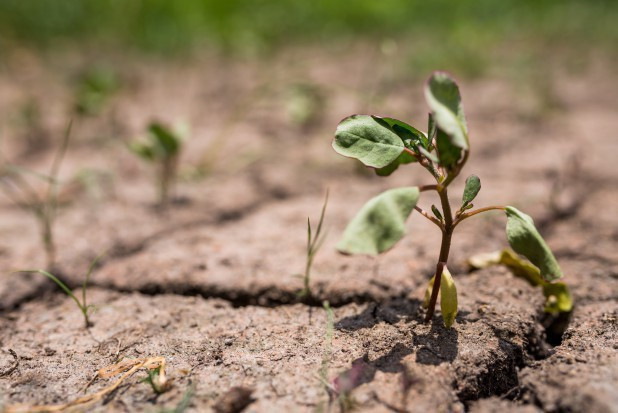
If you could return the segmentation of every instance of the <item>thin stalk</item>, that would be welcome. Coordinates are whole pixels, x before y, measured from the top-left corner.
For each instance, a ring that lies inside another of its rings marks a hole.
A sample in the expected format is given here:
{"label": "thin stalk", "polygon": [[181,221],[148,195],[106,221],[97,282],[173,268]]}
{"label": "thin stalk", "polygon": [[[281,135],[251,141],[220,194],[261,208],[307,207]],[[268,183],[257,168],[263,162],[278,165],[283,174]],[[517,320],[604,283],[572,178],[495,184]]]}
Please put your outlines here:
{"label": "thin stalk", "polygon": [[47,268],[52,271],[55,265],[56,251],[54,239],[53,228],[53,218],[44,211],[40,211],[37,215],[41,225],[41,233],[46,255]]}
{"label": "thin stalk", "polygon": [[417,206],[415,206],[415,210],[417,211],[423,216],[432,222],[436,225],[442,230],[444,230],[443,224],[436,218],[432,216],[421,208]]}
{"label": "thin stalk", "polygon": [[446,187],[437,190],[438,192],[442,206],[445,223],[445,227],[448,231],[452,225],[453,220],[450,203],[448,198],[447,189]]}
{"label": "thin stalk", "polygon": [[87,304],[87,300],[86,289],[88,284],[92,273],[99,260],[105,255],[105,252],[96,257],[92,262],[89,268],[85,278],[82,285],[82,303],[83,307],[87,310],[90,306]]}
{"label": "thin stalk", "polygon": [[49,182],[45,199],[42,203],[39,217],[42,221],[42,237],[45,248],[47,260],[47,265],[48,269],[52,270],[55,264],[56,253],[56,249],[54,241],[53,228],[57,209],[58,187],[58,182],[57,177],[62,163],[68,148],[72,126],[72,121],[69,121],[61,145],[56,153],[51,166],[49,176]]}
{"label": "thin stalk", "polygon": [[442,206],[443,214],[445,222],[442,231],[442,238],[440,252],[436,269],[435,278],[431,296],[426,315],[425,322],[429,322],[432,318],[434,313],[438,295],[440,288],[442,275],[444,268],[447,264],[449,255],[453,230],[454,229],[451,209],[446,187],[438,190]]}
{"label": "thin stalk", "polygon": [[454,221],[453,226],[454,227],[460,223],[462,221],[470,217],[478,214],[481,213],[493,210],[504,210],[507,208],[504,206],[489,206],[481,208],[465,213],[462,214]]}
{"label": "thin stalk", "polygon": [[438,190],[438,185],[432,184],[428,184],[430,185],[422,185],[419,187],[419,191],[422,192],[432,190]]}
{"label": "thin stalk", "polygon": [[47,200],[53,205],[54,209],[57,197],[57,191],[58,187],[57,182],[57,177],[61,165],[65,155],[68,148],[71,130],[72,128],[72,121],[69,121],[62,143],[55,156],[49,173],[50,183],[48,187]]}
{"label": "thin stalk", "polygon": [[160,175],[159,180],[159,204],[162,206],[167,206],[169,199],[169,190],[171,181],[172,167],[172,159],[167,157],[162,160]]}
{"label": "thin stalk", "polygon": [[60,287],[76,304],[82,313],[84,317],[86,329],[91,326],[88,315],[88,308],[80,302],[78,298],[74,295],[70,288],[59,279],[55,276],[49,272],[42,270],[19,270],[15,272],[24,273],[37,273],[45,276],[50,279]]}
{"label": "thin stalk", "polygon": [[407,148],[404,148],[404,151],[408,153],[415,158],[417,162],[432,174],[433,177],[437,179],[439,178],[439,175],[435,168],[433,164],[430,160],[423,156],[415,153],[415,152]]}
{"label": "thin stalk", "polygon": [[328,202],[329,194],[329,190],[327,189],[324,202],[323,204],[319,221],[315,234],[313,236],[310,218],[307,218],[307,256],[305,270],[303,280],[304,288],[298,293],[301,298],[309,299],[312,295],[310,287],[310,274],[314,258],[317,252],[320,248],[325,239],[326,234],[322,234],[322,229],[324,221],[325,213]]}

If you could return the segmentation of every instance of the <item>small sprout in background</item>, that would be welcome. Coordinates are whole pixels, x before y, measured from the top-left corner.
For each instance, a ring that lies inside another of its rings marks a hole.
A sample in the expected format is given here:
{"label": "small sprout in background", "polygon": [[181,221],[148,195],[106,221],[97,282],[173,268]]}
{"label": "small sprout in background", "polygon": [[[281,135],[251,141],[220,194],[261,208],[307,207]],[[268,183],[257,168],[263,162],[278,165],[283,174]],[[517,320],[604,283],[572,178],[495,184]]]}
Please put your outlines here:
{"label": "small sprout in background", "polygon": [[159,202],[160,206],[167,206],[173,193],[173,189],[177,176],[179,158],[183,143],[183,133],[178,130],[174,131],[162,123],[154,122],[148,126],[147,132],[148,134],[148,139],[144,141],[134,141],[129,144],[129,148],[135,155],[148,162],[155,164],[159,168],[157,178],[157,183],[159,190]]}
{"label": "small sprout in background", "polygon": [[20,106],[14,119],[15,127],[20,131],[18,135],[19,140],[24,143],[24,149],[23,156],[38,154],[48,149],[50,145],[50,136],[44,125],[39,102],[36,98],[31,97],[24,101]]}
{"label": "small sprout in background", "polygon": [[60,287],[76,304],[82,313],[84,318],[85,326],[87,329],[93,325],[90,320],[90,312],[96,310],[96,306],[87,303],[87,287],[92,273],[98,262],[103,255],[103,253],[93,260],[87,272],[82,284],[81,293],[82,297],[81,301],[79,300],[67,285],[54,275],[44,270],[21,270],[15,271],[21,273],[37,273],[45,276],[50,279]]}
{"label": "small sprout in background", "polygon": [[325,239],[326,233],[322,234],[323,223],[329,195],[328,189],[327,190],[321,212],[320,218],[315,233],[312,232],[311,222],[309,218],[307,218],[307,251],[306,264],[304,274],[299,276],[303,278],[304,288],[298,293],[299,299],[310,300],[313,296],[310,286],[310,274],[314,258]]}
{"label": "small sprout in background", "polygon": [[[435,273],[428,286],[424,306],[427,310],[425,322],[432,319],[438,296],[441,290],[441,307],[444,324],[449,328],[453,323],[457,313],[457,293],[454,281],[447,267],[452,237],[455,227],[464,220],[477,214],[493,210],[505,211],[507,219],[506,233],[509,244],[516,253],[526,258],[538,272],[537,285],[542,285],[545,293],[550,290],[556,292],[545,310],[564,306],[566,294],[555,291],[564,291],[559,283],[552,283],[562,277],[562,272],[553,254],[535,227],[531,217],[510,206],[490,206],[473,210],[473,201],[481,189],[480,179],[474,174],[466,179],[461,206],[454,213],[447,192],[448,187],[460,174],[469,156],[470,149],[468,131],[458,86],[450,76],[442,72],[433,72],[425,87],[425,98],[430,110],[426,134],[406,123],[392,118],[369,115],[353,115],[342,120],[339,125],[332,146],[338,154],[357,159],[366,166],[373,168],[378,175],[387,176],[406,164],[417,163],[428,171],[435,180],[435,184],[391,189],[379,194],[366,203],[348,225],[337,248],[341,253],[377,255],[389,250],[404,236],[406,231],[405,222],[414,209],[437,226],[443,235]],[[417,205],[421,192],[436,191],[440,199],[441,211],[436,205],[431,206],[432,215]]]}
{"label": "small sprout in background", "polygon": [[151,369],[149,367],[147,370],[147,376],[140,381],[150,385],[155,394],[159,395],[164,393],[171,388],[172,381],[167,379],[165,373],[164,367],[165,366],[161,365]]}
{"label": "small sprout in background", "polygon": [[320,117],[324,103],[324,99],[320,91],[317,86],[310,84],[304,83],[302,84],[295,84],[290,86],[287,91],[285,104],[287,113],[293,124],[298,125],[305,128],[316,124],[316,120]]}
{"label": "small sprout in background", "polygon": [[119,88],[119,81],[115,72],[108,68],[102,67],[95,67],[88,70],[79,76],[75,94],[75,111],[78,115],[85,116],[95,116],[101,113],[101,112],[110,98]]}
{"label": "small sprout in background", "polygon": [[[62,142],[57,151],[53,160],[49,174],[47,175],[13,165],[0,157],[0,186],[5,195],[17,206],[23,210],[31,212],[39,224],[40,228],[41,239],[46,253],[46,267],[51,270],[55,264],[56,249],[53,230],[58,208],[58,173],[68,147],[71,128],[71,123],[69,123]],[[33,187],[27,179],[26,175],[42,180],[47,185],[43,195]]]}

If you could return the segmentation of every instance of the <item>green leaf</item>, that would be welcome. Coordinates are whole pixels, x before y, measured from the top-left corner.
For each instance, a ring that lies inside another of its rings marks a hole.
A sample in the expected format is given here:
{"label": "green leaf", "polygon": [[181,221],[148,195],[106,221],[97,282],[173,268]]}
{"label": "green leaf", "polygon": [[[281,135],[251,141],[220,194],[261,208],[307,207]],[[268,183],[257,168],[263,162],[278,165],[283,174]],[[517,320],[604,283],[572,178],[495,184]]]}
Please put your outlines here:
{"label": "green leaf", "polygon": [[365,254],[376,255],[389,249],[397,243],[405,234],[405,221],[414,209],[419,197],[418,187],[403,187],[388,190],[369,200],[349,223],[337,248],[340,252],[350,254]]}
{"label": "green leaf", "polygon": [[386,123],[390,128],[394,132],[401,138],[406,146],[411,149],[415,148],[419,146],[427,148],[428,143],[428,139],[423,133],[412,126],[406,123],[396,119],[387,117],[382,117],[372,116],[377,121]]}
{"label": "green leaf", "polygon": [[507,205],[506,209],[507,221],[506,232],[509,243],[515,252],[522,255],[538,268],[543,279],[547,281],[553,281],[562,277],[563,275],[558,263],[548,246],[535,227],[532,218],[513,207]]}
{"label": "green leaf", "polygon": [[419,150],[421,154],[431,161],[435,163],[437,163],[439,162],[438,158],[435,153],[433,153],[428,150],[424,148],[420,147]]}
{"label": "green leaf", "polygon": [[471,201],[475,199],[481,188],[481,182],[479,177],[475,175],[470,175],[465,182],[465,186],[462,199],[462,207],[466,207]]}
{"label": "green leaf", "polygon": [[140,142],[130,142],[129,145],[129,149],[135,154],[145,160],[149,161],[153,161],[156,157],[155,151],[154,151],[152,146],[148,144]]}
{"label": "green leaf", "polygon": [[450,328],[454,322],[457,312],[458,303],[457,298],[457,292],[454,281],[448,269],[444,267],[442,277],[440,290],[441,294],[441,310],[444,324],[446,328]]}
{"label": "green leaf", "polygon": [[166,156],[172,156],[178,153],[180,149],[181,143],[181,139],[175,133],[165,126],[159,123],[154,122],[149,125],[148,130],[152,138],[165,155]]}
{"label": "green leaf", "polygon": [[546,299],[544,311],[550,313],[571,311],[573,306],[572,299],[568,287],[565,283],[549,283],[542,278],[539,269],[531,263],[525,259],[521,258],[513,251],[509,249],[492,253],[478,254],[469,258],[468,263],[472,268],[485,268],[492,265],[504,265],[517,277],[524,279],[531,285],[536,287],[541,286]]}
{"label": "green leaf", "polygon": [[438,152],[439,164],[449,169],[457,165],[458,162],[461,157],[462,149],[452,143],[448,136],[440,129],[438,128],[436,138],[436,144]]}
{"label": "green leaf", "polygon": [[416,162],[416,158],[413,155],[406,151],[403,151],[395,161],[385,167],[381,168],[375,169],[376,174],[380,176],[388,176],[394,172],[401,165]]}
{"label": "green leaf", "polygon": [[56,284],[75,302],[79,309],[83,311],[84,309],[83,305],[79,300],[73,293],[70,288],[54,275],[44,270],[21,270],[15,271],[21,273],[37,273],[45,276],[50,279]]}
{"label": "green leaf", "polygon": [[546,298],[546,301],[544,311],[549,313],[570,312],[573,307],[572,299],[567,284],[560,282],[555,283],[545,283],[543,286],[543,293]]}
{"label": "green leaf", "polygon": [[[458,301],[457,300],[457,293],[454,281],[448,269],[445,266],[442,274],[440,291],[441,295],[441,309],[444,323],[447,328],[451,327],[457,314]],[[424,300],[422,304],[422,308],[428,308],[432,293],[435,280],[435,274],[429,282],[425,292]]]}
{"label": "green leaf", "polygon": [[424,299],[422,306],[426,310],[429,306],[430,301],[434,283],[435,281],[435,275],[434,275],[429,282],[425,292]]}
{"label": "green leaf", "polygon": [[435,216],[441,221],[443,221],[443,218],[440,212],[435,205],[432,205],[431,208],[432,211]]}
{"label": "green leaf", "polygon": [[451,144],[461,149],[467,150],[469,146],[466,123],[459,90],[455,81],[447,74],[443,72],[434,72],[428,81],[425,88],[425,97],[428,104],[432,111],[433,118],[438,128],[443,130],[449,137]]}
{"label": "green leaf", "polygon": [[339,122],[332,145],[335,151],[341,155],[357,159],[367,166],[378,168],[383,168],[394,162],[404,150],[404,144],[401,138],[394,132],[383,122],[378,122],[374,117],[367,115],[353,115]]}
{"label": "green leaf", "polygon": [[436,124],[431,113],[429,113],[428,118],[428,127],[427,138],[429,143],[431,144],[436,135],[437,129]]}

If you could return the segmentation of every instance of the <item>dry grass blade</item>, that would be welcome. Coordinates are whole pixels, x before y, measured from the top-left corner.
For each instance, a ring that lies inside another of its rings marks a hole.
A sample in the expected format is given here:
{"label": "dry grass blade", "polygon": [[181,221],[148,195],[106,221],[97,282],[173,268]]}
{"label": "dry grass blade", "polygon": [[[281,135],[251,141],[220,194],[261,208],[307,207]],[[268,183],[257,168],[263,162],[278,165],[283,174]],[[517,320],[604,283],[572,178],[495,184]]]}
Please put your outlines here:
{"label": "dry grass blade", "polygon": [[97,377],[103,379],[107,379],[122,374],[119,379],[110,385],[99,391],[90,395],[84,396],[65,404],[57,405],[32,405],[19,404],[6,406],[4,412],[7,413],[35,413],[54,412],[69,411],[87,406],[100,400],[105,396],[116,389],[127,379],[140,369],[145,368],[150,370],[155,369],[159,369],[159,385],[165,386],[167,382],[165,374],[165,357],[146,357],[141,358],[125,360],[110,366],[105,367],[99,370]]}

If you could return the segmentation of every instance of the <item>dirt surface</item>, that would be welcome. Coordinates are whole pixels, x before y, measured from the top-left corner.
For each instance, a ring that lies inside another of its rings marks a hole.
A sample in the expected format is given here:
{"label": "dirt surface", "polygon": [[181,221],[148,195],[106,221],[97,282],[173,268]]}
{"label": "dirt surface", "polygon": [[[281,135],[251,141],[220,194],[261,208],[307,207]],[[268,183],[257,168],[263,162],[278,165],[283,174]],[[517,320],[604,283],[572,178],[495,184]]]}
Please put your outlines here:
{"label": "dirt surface", "polygon": [[[165,356],[173,387],[159,396],[141,379],[147,375],[143,369],[90,408],[99,411],[156,411],[175,408],[192,388],[188,411],[202,411],[219,406],[230,389],[240,387],[252,390],[246,411],[337,411],[339,405],[319,376],[352,386],[348,400],[361,411],[618,412],[618,268],[616,204],[618,200],[615,80],[601,63],[583,74],[558,73],[543,95],[529,92],[529,87],[499,77],[461,83],[472,140],[472,155],[465,172],[480,175],[483,187],[475,204],[512,204],[530,214],[556,254],[574,296],[575,308],[571,315],[558,320],[542,313],[543,295],[501,267],[469,273],[464,261],[472,254],[504,248],[504,218],[498,212],[468,220],[457,229],[449,263],[459,291],[460,309],[453,329],[445,330],[437,313],[432,324],[424,324],[419,301],[435,264],[440,234],[434,226],[415,213],[409,223],[409,236],[380,258],[339,256],[333,249],[346,223],[367,199],[389,187],[430,183],[429,177],[415,167],[396,172],[390,179],[378,178],[333,153],[329,142],[338,120],[351,113],[368,112],[389,115],[423,125],[426,112],[419,83],[400,71],[384,71],[369,92],[358,89],[372,58],[353,51],[337,64],[314,52],[278,56],[266,80],[262,66],[228,62],[216,67],[207,60],[152,70],[128,63],[122,72],[124,86],[100,117],[79,119],[61,176],[71,183],[87,169],[103,177],[89,185],[65,185],[56,230],[58,254],[55,272],[73,288],[78,288],[91,259],[106,251],[92,277],[88,300],[98,307],[88,332],[74,303],[40,275],[9,274],[14,269],[41,268],[45,263],[34,219],[0,197],[0,405],[63,403],[104,388],[113,379],[90,382],[98,370],[124,358]],[[71,102],[70,80],[52,65],[47,68],[29,56],[17,56],[0,70],[0,112],[7,127],[2,151],[27,168],[46,169]],[[155,191],[147,169],[127,153],[124,142],[140,133],[151,117],[167,120],[187,119],[191,126],[176,203],[165,212],[154,207]],[[293,275],[303,271],[307,215],[317,220],[326,188],[331,189],[326,221],[328,237],[314,264],[312,284],[316,299],[300,304],[297,294],[303,283]],[[322,98],[311,125],[298,124],[287,113],[288,86],[309,79]],[[44,99],[49,95],[56,99],[41,121],[41,136],[34,147],[21,138],[25,130],[12,120],[26,98]],[[331,343],[322,299],[334,306],[334,331]],[[195,177],[192,167],[204,159],[215,159],[205,176]],[[424,192],[419,203],[426,209],[438,199]],[[463,186],[457,181],[450,196],[457,203]]]}

